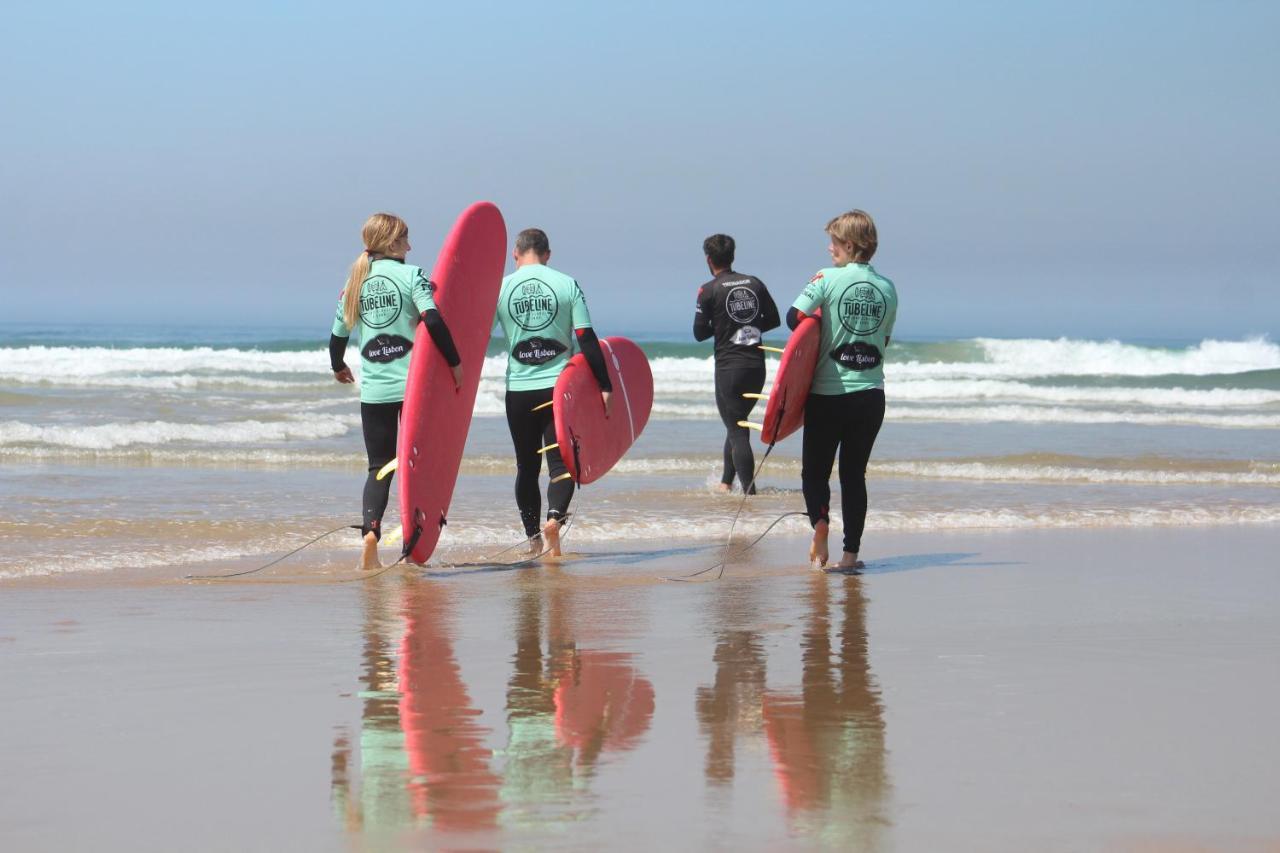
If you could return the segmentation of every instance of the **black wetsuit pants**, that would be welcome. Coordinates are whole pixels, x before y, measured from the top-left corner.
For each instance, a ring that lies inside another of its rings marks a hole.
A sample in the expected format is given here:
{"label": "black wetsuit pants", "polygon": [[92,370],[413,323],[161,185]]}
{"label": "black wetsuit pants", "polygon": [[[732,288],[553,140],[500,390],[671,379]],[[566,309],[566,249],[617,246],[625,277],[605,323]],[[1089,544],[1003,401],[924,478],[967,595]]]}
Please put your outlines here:
{"label": "black wetsuit pants", "polygon": [[732,485],[736,473],[745,493],[754,494],[754,461],[749,429],[738,425],[739,421],[746,419],[756,404],[756,400],[742,398],[744,393],[758,394],[764,386],[765,368],[762,364],[757,367],[737,367],[717,369],[715,373],[715,383],[717,407],[727,432],[724,448],[724,464],[721,482],[726,485]]}
{"label": "black wetsuit pants", "polygon": [[883,421],[885,410],[884,389],[870,389],[841,395],[810,394],[806,404],[802,448],[802,487],[810,524],[829,519],[830,488],[829,479],[838,448],[844,532],[843,550],[852,553],[859,552],[867,508],[867,498],[865,473],[871,451]]}
{"label": "black wetsuit pants", "polygon": [[541,497],[539,485],[539,478],[544,455],[552,482],[548,486],[548,518],[565,518],[574,490],[574,483],[568,478],[555,483],[556,478],[567,472],[559,449],[554,449],[542,454],[538,452],[542,447],[556,442],[554,416],[550,406],[535,412],[534,408],[552,400],[553,388],[524,391],[507,390],[505,400],[507,419],[516,455],[517,472],[515,494],[526,535],[532,537],[540,532]]}
{"label": "black wetsuit pants", "polygon": [[376,477],[379,470],[396,457],[399,421],[403,403],[367,403],[361,402],[362,426],[368,461],[368,473],[363,492],[363,518],[362,533],[374,532],[380,540],[383,516],[388,502],[392,479],[390,475],[380,481]]}

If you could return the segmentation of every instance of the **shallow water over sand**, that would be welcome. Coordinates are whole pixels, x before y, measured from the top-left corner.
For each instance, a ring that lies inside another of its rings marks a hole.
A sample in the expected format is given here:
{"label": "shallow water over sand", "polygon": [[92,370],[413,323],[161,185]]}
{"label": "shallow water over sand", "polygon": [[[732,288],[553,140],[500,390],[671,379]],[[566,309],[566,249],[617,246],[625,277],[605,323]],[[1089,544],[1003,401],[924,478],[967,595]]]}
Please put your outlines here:
{"label": "shallow water over sand", "polygon": [[1207,843],[1214,849],[1262,849],[1280,839],[1271,794],[1280,782],[1280,748],[1270,729],[1280,702],[1280,582],[1272,565],[1277,533],[1266,527],[1234,530],[1225,552],[1216,531],[1044,531],[876,537],[876,558],[861,577],[804,570],[800,539],[771,540],[731,564],[722,581],[694,585],[659,579],[714,564],[720,549],[708,543],[635,544],[613,552],[583,545],[563,565],[518,569],[437,569],[349,583],[350,571],[304,560],[237,581],[203,584],[151,580],[118,587],[100,581],[6,590],[0,606],[0,678],[7,687],[0,731],[0,838],[17,850],[230,849],[612,848],[1078,850]]}

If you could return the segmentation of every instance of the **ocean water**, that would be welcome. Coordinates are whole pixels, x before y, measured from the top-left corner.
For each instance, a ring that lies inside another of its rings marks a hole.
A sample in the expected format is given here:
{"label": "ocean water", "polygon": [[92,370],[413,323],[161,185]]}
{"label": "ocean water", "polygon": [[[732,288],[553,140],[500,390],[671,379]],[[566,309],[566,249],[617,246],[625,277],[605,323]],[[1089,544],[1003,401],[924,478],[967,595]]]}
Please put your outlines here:
{"label": "ocean water", "polygon": [[[356,390],[332,381],[323,336],[238,329],[7,326],[0,347],[0,578],[264,561],[340,524],[358,522],[364,463]],[[887,417],[869,469],[871,501],[864,552],[874,552],[874,531],[1273,524],[1280,521],[1280,347],[1268,339],[1151,342],[977,338],[893,343],[886,364]],[[668,539],[712,541],[726,536],[739,499],[714,493],[722,459],[723,429],[714,406],[711,346],[638,337],[654,368],[656,398],[649,426],[628,457],[605,479],[579,491],[572,537],[580,543]],[[503,406],[504,355],[495,341],[486,360],[461,476],[437,559],[445,561],[509,544],[520,537],[512,490],[514,471]],[[734,532],[753,537],[782,513],[800,510],[798,433],[774,448],[759,477],[763,493],[748,502]],[[351,558],[355,534],[338,533],[315,545],[340,562]],[[808,529],[802,518],[791,517],[774,530],[795,533]]]}

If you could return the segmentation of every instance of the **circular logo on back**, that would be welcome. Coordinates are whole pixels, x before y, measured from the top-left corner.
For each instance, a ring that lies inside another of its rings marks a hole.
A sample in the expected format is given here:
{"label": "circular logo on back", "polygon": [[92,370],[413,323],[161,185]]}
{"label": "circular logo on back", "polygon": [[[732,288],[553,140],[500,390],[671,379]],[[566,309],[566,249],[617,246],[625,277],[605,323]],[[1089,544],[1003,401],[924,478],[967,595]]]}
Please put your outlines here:
{"label": "circular logo on back", "polygon": [[727,294],[725,304],[727,313],[736,323],[748,323],[755,319],[759,312],[759,307],[756,295],[749,287],[739,286],[731,289]]}
{"label": "circular logo on back", "polygon": [[392,280],[383,276],[372,276],[362,283],[359,312],[363,324],[373,328],[384,328],[392,324],[400,315],[402,309],[401,292]]}
{"label": "circular logo on back", "polygon": [[845,288],[836,303],[837,312],[842,326],[851,333],[857,335],[869,335],[875,332],[883,322],[886,311],[886,301],[876,286],[870,282],[865,281],[852,284]]}
{"label": "circular logo on back", "polygon": [[528,279],[514,288],[509,298],[507,308],[510,315],[517,325],[527,331],[537,331],[545,328],[555,319],[558,309],[558,301],[554,292],[550,286],[538,279]]}

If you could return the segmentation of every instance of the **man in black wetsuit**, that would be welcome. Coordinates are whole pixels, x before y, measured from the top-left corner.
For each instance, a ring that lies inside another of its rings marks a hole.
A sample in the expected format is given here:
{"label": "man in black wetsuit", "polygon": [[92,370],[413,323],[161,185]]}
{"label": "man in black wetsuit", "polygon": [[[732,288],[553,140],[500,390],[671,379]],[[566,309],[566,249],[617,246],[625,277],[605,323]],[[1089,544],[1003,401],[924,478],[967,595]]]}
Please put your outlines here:
{"label": "man in black wetsuit", "polygon": [[762,334],[781,325],[778,310],[766,286],[756,277],[734,272],[735,242],[729,235],[715,234],[702,243],[707,264],[713,278],[699,288],[692,333],[697,341],[715,337],[715,383],[717,407],[727,430],[721,491],[730,491],[736,473],[746,494],[754,494],[754,461],[748,429],[737,425],[753,410],[756,400],[744,398],[743,393],[759,394],[765,381],[765,359],[760,346]]}

